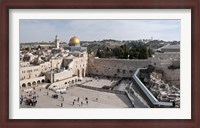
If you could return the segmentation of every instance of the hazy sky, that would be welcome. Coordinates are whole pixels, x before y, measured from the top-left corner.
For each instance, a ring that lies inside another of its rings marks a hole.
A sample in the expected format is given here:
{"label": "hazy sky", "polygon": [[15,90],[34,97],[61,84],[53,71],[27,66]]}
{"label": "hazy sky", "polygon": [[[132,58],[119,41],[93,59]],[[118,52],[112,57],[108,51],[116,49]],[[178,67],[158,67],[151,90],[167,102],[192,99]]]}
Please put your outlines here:
{"label": "hazy sky", "polygon": [[180,41],[180,20],[68,20],[62,19],[57,20],[47,19],[38,20],[38,19],[29,20],[21,19],[20,22],[20,42],[48,41],[52,41],[55,39],[55,35],[58,35],[61,41],[65,42],[69,42],[70,37],[75,36],[79,37],[80,40],[85,41],[90,41],[107,39],[126,40],[151,39],[150,38],[169,41],[175,40]]}

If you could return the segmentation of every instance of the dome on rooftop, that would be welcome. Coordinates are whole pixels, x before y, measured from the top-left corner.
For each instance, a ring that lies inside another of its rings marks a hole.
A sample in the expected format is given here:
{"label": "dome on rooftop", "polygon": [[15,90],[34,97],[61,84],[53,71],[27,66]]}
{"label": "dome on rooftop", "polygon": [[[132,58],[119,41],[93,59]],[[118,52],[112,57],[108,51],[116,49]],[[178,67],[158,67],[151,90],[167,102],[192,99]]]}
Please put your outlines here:
{"label": "dome on rooftop", "polygon": [[69,42],[69,46],[75,46],[80,45],[80,41],[78,37],[74,36],[71,38],[70,38]]}

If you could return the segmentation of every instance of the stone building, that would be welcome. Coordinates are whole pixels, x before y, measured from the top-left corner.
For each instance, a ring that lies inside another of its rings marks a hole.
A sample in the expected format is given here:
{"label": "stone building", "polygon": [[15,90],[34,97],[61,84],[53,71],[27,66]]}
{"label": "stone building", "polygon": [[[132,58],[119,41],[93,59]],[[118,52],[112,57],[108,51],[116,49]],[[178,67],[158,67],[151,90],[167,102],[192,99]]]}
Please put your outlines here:
{"label": "stone building", "polygon": [[[37,62],[33,63],[29,62],[24,62],[23,59],[20,62],[20,87],[24,88],[29,87],[37,87],[39,84],[44,83],[48,83],[55,86],[54,82],[55,83],[64,84],[68,83],[72,83],[76,82],[84,77],[86,73],[88,60],[87,48],[84,48],[80,46],[80,40],[76,37],[72,37],[69,42],[69,45],[68,50],[64,50],[63,48],[59,48],[59,44],[60,40],[59,40],[58,36],[56,36],[55,41],[55,49],[52,49],[51,54],[47,53],[45,57],[47,57],[50,59],[46,59],[50,61],[40,61],[39,63],[39,59],[36,59]],[[36,56],[39,57],[39,55]]]}

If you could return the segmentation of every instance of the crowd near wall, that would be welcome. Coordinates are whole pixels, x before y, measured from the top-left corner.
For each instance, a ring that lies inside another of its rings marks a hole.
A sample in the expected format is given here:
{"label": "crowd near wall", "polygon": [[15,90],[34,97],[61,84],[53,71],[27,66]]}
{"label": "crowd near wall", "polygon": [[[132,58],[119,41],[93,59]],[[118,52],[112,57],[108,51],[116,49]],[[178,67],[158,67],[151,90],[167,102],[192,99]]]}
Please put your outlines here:
{"label": "crowd near wall", "polygon": [[131,76],[135,71],[138,68],[144,68],[149,67],[147,66],[151,64],[151,61],[147,59],[141,60],[136,60],[118,59],[113,59],[95,58],[89,58],[88,65],[88,72],[86,72],[90,75],[98,75],[107,76],[124,77],[131,77]]}

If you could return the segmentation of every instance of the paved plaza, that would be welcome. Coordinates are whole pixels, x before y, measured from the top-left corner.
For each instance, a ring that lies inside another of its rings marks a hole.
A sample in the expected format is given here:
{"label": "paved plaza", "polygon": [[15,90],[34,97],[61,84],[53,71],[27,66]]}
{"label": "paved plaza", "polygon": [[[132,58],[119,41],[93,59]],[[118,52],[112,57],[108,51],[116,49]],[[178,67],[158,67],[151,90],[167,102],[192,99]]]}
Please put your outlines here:
{"label": "paved plaza", "polygon": [[[93,77],[85,77],[82,81],[78,81],[77,83],[66,89],[66,91],[60,93],[60,92],[54,93],[56,92],[49,89],[45,89],[45,84],[38,87],[34,89],[28,88],[26,90],[20,92],[21,97],[23,97],[23,101],[20,106],[22,108],[134,108],[146,108],[150,107],[148,105],[131,80],[122,80],[119,82],[120,79],[118,78],[113,79]],[[34,105],[28,105],[24,102],[28,99],[33,99],[34,101],[33,97],[36,97],[37,102],[34,107]],[[102,89],[104,85],[105,86],[112,86],[115,85],[113,89],[112,90],[108,89]],[[133,87],[133,90],[130,90],[130,87]],[[92,87],[94,88],[89,88]]]}
{"label": "paved plaza", "polygon": [[88,78],[84,78],[88,81],[82,85],[93,87],[100,88],[101,88],[105,86],[112,86],[116,84],[118,82],[119,78],[117,79],[118,78],[112,79],[107,79],[103,78],[105,79],[99,78],[98,77],[96,78],[86,77]]}
{"label": "paved plaza", "polygon": [[[76,87],[72,87],[66,91],[66,94],[58,94],[58,98],[56,99],[51,96],[56,94],[50,90],[46,89],[40,89],[32,91],[37,93],[33,94],[35,95],[37,100],[37,104],[33,107],[35,108],[127,108],[132,107],[131,103],[127,97],[123,94],[117,94],[105,92],[98,91],[82,88],[78,87],[74,86]],[[23,95],[23,97],[29,97],[30,92],[21,92],[21,95]],[[32,106],[25,105],[24,101],[20,106],[22,108],[32,107]]]}

